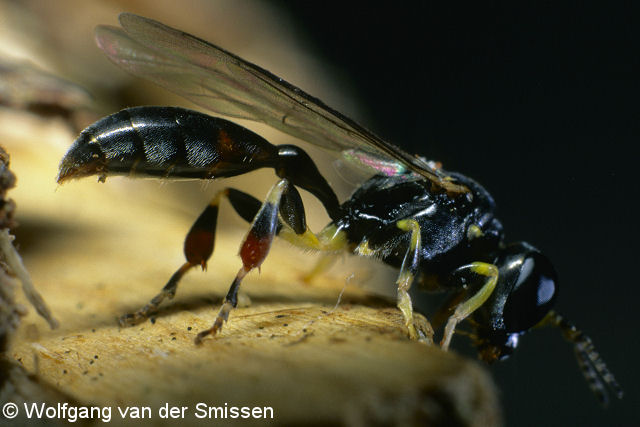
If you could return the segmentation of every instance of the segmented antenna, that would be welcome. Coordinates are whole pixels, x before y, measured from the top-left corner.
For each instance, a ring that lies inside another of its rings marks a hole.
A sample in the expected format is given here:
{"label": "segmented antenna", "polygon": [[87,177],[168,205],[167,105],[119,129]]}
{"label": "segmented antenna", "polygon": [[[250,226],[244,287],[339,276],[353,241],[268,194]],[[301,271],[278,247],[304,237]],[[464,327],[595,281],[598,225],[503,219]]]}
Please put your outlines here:
{"label": "segmented antenna", "polygon": [[623,391],[613,375],[609,370],[594,347],[592,340],[581,331],[559,314],[553,311],[549,313],[549,322],[560,328],[565,339],[574,344],[574,351],[580,368],[591,389],[603,406],[607,406],[609,402],[609,394],[607,388],[620,400],[623,396]]}

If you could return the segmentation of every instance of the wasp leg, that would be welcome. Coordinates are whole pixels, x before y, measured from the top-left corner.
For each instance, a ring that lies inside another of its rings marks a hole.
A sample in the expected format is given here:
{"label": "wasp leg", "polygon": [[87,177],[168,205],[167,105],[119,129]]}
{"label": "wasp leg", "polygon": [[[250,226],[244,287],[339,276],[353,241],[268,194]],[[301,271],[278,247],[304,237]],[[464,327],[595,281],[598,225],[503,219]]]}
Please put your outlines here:
{"label": "wasp leg", "polygon": [[172,299],[175,295],[179,281],[182,277],[193,266],[188,262],[186,262],[175,272],[167,283],[160,292],[155,296],[149,302],[136,312],[124,315],[119,318],[119,324],[122,326],[133,326],[143,321],[156,311],[159,305],[163,302],[165,298]]}
{"label": "wasp leg", "polygon": [[[254,216],[250,230],[241,246],[240,253],[243,262],[243,266],[237,274],[225,298],[212,327],[199,333],[194,341],[199,345],[207,335],[215,335],[222,327],[227,320],[231,311],[237,304],[237,295],[240,284],[245,275],[254,268],[259,267],[266,257],[274,237],[278,236],[296,246],[306,249],[329,252],[337,252],[345,249],[348,245],[346,233],[332,224],[323,229],[320,233],[315,234],[307,228],[302,201],[296,189],[285,178],[273,187],[264,203],[257,210],[258,200],[237,190],[228,189],[228,197],[235,210],[245,219],[249,218],[253,212],[257,212]],[[282,220],[278,219],[278,212]]]}
{"label": "wasp leg", "polygon": [[134,313],[124,315],[120,317],[119,322],[121,326],[129,326],[137,324],[143,321],[153,313],[165,299],[171,299],[175,296],[179,282],[188,270],[199,265],[206,270],[206,264],[213,252],[214,246],[215,231],[220,201],[222,197],[227,197],[235,211],[250,224],[262,205],[258,199],[240,191],[231,188],[227,188],[218,192],[196,220],[187,234],[184,244],[184,253],[187,261],[175,272],[159,294],[153,297],[150,302]]}
{"label": "wasp leg", "polygon": [[411,234],[409,247],[405,255],[396,284],[398,288],[397,299],[397,306],[403,314],[410,339],[425,341],[431,338],[421,327],[419,332],[414,322],[412,302],[409,294],[409,290],[414,279],[418,273],[420,257],[421,239],[420,226],[416,220],[401,220],[396,223],[397,227],[404,231],[410,232]]}
{"label": "wasp leg", "polygon": [[[307,227],[303,203],[298,191],[293,185],[287,185],[280,200],[279,212],[285,223],[297,234],[301,234],[305,232]],[[241,191],[231,188],[227,188],[224,194],[228,199],[235,211],[246,221],[251,224],[262,205],[261,201],[250,195]],[[277,227],[276,234],[279,234],[283,227],[283,223],[279,221]]]}
{"label": "wasp leg", "polygon": [[[171,299],[175,296],[179,282],[187,271],[198,265],[205,269],[206,263],[213,252],[215,232],[219,205],[222,197],[226,197],[238,215],[251,224],[260,209],[262,204],[258,199],[244,192],[231,188],[227,188],[218,192],[193,225],[185,238],[184,251],[187,260],[173,275],[159,294],[143,307],[134,313],[124,315],[119,320],[120,326],[130,326],[142,322],[152,314],[165,299]],[[287,185],[282,194],[280,205],[280,214],[286,223],[278,222],[276,234],[280,233],[284,225],[288,226],[286,234],[292,236],[300,234],[307,247],[321,246],[317,237],[307,229],[304,209],[300,195],[293,185]],[[297,240],[293,236],[287,239]]]}
{"label": "wasp leg", "polygon": [[302,276],[302,281],[306,284],[310,283],[317,277],[323,273],[329,270],[334,264],[338,257],[336,253],[326,253],[321,255],[312,269]]}
{"label": "wasp leg", "polygon": [[463,266],[457,269],[455,273],[461,272],[467,270],[485,277],[486,279],[480,290],[464,302],[460,303],[456,308],[454,312],[449,318],[445,327],[444,335],[441,344],[442,350],[448,350],[456,326],[483,304],[484,304],[492,293],[496,285],[498,277],[498,269],[495,265],[481,262],[476,262]]}
{"label": "wasp leg", "polygon": [[[322,251],[326,251],[320,258],[312,270],[307,273],[302,277],[302,281],[309,284],[313,279],[330,268],[337,258],[336,252],[346,247],[346,240],[344,234],[339,232],[335,226],[330,226],[324,229],[321,233],[317,235],[311,232],[307,227],[301,199],[297,191],[289,191],[283,195],[282,204],[280,208],[280,214],[289,228],[284,228],[278,231],[279,236],[292,244],[302,248]],[[292,185],[290,188],[295,189]]]}
{"label": "wasp leg", "polygon": [[145,320],[166,298],[171,299],[175,296],[179,282],[186,272],[193,267],[200,265],[204,271],[207,262],[213,252],[214,247],[215,229],[217,220],[219,205],[222,196],[228,195],[228,190],[226,189],[218,192],[193,224],[185,239],[184,246],[184,253],[187,261],[175,272],[159,294],[152,298],[150,302],[134,313],[121,316],[118,322],[123,326],[131,326]]}
{"label": "wasp leg", "polygon": [[287,179],[282,179],[272,188],[254,219],[241,247],[239,253],[243,263],[226,296],[212,327],[199,333],[196,337],[195,343],[200,344],[203,338],[209,335],[215,335],[227,320],[230,312],[237,304],[237,293],[242,280],[251,270],[261,265],[269,251],[279,223],[278,214],[281,198],[288,185]]}
{"label": "wasp leg", "polygon": [[[323,229],[320,233],[316,234],[309,230],[306,223],[304,207],[297,189],[292,185],[288,185],[281,195],[279,213],[282,220],[277,222],[276,235],[299,248],[325,252],[324,257],[332,260],[336,253],[345,249],[348,243],[345,233],[332,224]],[[237,213],[248,222],[251,223],[261,207],[261,202],[254,197],[240,191],[228,188],[228,198]]]}
{"label": "wasp leg", "polygon": [[278,236],[293,245],[303,249],[323,252],[313,268],[308,272],[302,276],[301,280],[305,283],[309,283],[316,277],[329,269],[334,264],[338,257],[338,253],[345,250],[348,246],[348,240],[345,232],[341,230],[333,224],[330,224],[317,234],[311,232],[308,228],[295,230],[292,226],[286,227],[282,227],[278,232]]}
{"label": "wasp leg", "polygon": [[438,329],[443,326],[448,319],[453,313],[455,309],[460,303],[464,301],[468,294],[467,289],[462,289],[457,292],[452,293],[438,309],[430,318],[430,321],[434,329]]}

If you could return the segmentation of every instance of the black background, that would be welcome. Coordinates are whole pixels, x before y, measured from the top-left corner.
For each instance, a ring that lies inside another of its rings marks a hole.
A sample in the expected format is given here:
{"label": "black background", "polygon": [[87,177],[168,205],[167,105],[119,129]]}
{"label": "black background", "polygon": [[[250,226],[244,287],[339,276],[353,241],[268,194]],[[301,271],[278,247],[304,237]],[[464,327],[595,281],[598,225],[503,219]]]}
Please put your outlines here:
{"label": "black background", "polygon": [[[483,5],[404,3],[378,5],[327,1],[282,3],[298,27],[301,37],[307,38],[317,54],[336,68],[368,113],[364,124],[387,140],[431,159],[442,161],[447,169],[460,171],[478,180],[494,195],[509,240],[527,240],[552,258],[561,279],[557,309],[589,335],[627,393],[622,401],[614,400],[608,409],[601,409],[580,374],[570,348],[554,329],[533,331],[524,338],[517,353],[509,360],[491,368],[498,385],[508,425],[629,425],[638,419],[638,337],[635,331],[639,284],[636,270],[638,239],[636,162],[630,148],[638,142],[640,113],[638,109],[639,33],[633,25],[639,15],[633,10],[608,4],[594,8],[581,3],[559,6],[555,1],[513,6],[488,3]],[[454,344],[464,350],[464,337],[457,337]]]}

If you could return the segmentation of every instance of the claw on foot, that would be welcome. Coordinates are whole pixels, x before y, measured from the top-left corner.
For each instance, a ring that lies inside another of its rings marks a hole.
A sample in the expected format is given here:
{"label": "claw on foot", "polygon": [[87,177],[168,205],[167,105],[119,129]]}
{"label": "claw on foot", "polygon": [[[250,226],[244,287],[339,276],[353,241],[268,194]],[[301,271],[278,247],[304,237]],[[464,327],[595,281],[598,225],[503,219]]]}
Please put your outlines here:
{"label": "claw on foot", "polygon": [[119,317],[118,322],[121,327],[125,327],[134,326],[146,320],[148,316],[147,313],[143,313],[141,310],[137,312],[123,315],[124,316]]}
{"label": "claw on foot", "polygon": [[198,333],[194,341],[196,345],[200,345],[205,337],[209,335],[215,335],[221,330],[223,325],[228,319],[229,314],[233,307],[233,304],[229,301],[225,300],[218,314],[212,327],[208,329],[202,331]]}
{"label": "claw on foot", "polygon": [[408,335],[411,340],[415,340],[427,344],[433,344],[433,338],[434,332],[432,327],[430,323],[427,319],[420,315],[414,314],[413,317],[413,321],[410,321],[405,324],[408,331]]}

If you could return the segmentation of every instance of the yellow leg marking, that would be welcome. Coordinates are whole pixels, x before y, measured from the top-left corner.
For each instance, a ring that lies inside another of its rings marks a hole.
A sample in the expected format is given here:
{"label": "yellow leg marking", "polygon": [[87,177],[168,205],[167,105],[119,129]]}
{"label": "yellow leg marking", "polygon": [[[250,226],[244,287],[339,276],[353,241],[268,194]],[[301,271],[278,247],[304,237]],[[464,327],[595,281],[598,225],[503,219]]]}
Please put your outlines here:
{"label": "yellow leg marking", "polygon": [[284,223],[282,228],[277,237],[285,240],[291,244],[300,248],[325,252],[310,271],[302,277],[302,281],[308,284],[316,277],[329,269],[334,263],[337,258],[337,252],[344,250],[348,248],[348,242],[346,233],[332,224],[326,227],[319,233],[315,234],[308,229],[303,234],[297,234],[289,227]]}
{"label": "yellow leg marking", "polygon": [[302,277],[303,282],[307,284],[311,283],[314,279],[323,273],[329,270],[332,265],[334,264],[338,257],[338,255],[334,253],[323,253],[320,257],[313,268]]}
{"label": "yellow leg marking", "polygon": [[278,236],[279,237],[298,247],[305,249],[309,249],[327,252],[337,252],[346,249],[348,245],[346,233],[332,224],[323,229],[320,233],[316,234],[307,229],[303,234],[298,235],[289,227],[285,223]]}
{"label": "yellow leg marking", "polygon": [[412,340],[418,340],[419,336],[414,324],[412,302],[408,291],[414,278],[410,273],[406,274],[401,273],[396,283],[398,286],[397,307],[399,308],[403,315],[408,332],[409,338]]}
{"label": "yellow leg marking", "polygon": [[322,245],[320,241],[316,235],[308,229],[302,234],[296,234],[293,230],[283,223],[283,227],[277,236],[296,246],[301,248],[310,249],[321,250]]}
{"label": "yellow leg marking", "polygon": [[461,269],[468,269],[473,272],[486,277],[486,281],[477,293],[464,302],[457,306],[453,314],[448,320],[446,325],[444,335],[441,344],[443,350],[448,350],[453,334],[458,323],[463,320],[485,303],[495,288],[498,277],[498,269],[495,265],[481,262],[474,262],[474,263],[461,267]]}
{"label": "yellow leg marking", "polygon": [[409,338],[413,340],[427,340],[426,333],[420,334],[414,324],[412,302],[408,292],[418,270],[421,241],[420,227],[417,221],[412,219],[398,221],[396,224],[398,228],[411,233],[410,244],[402,264],[398,278],[396,282],[398,289],[397,306],[403,315],[408,332]]}
{"label": "yellow leg marking", "polygon": [[357,246],[354,252],[361,256],[368,257],[374,257],[377,253],[378,252],[374,249],[369,248],[369,243],[366,239]]}
{"label": "yellow leg marking", "polygon": [[481,229],[478,225],[474,224],[473,224],[468,227],[467,232],[467,238],[470,240],[484,236],[483,235],[483,233]]}
{"label": "yellow leg marking", "polygon": [[408,219],[404,220],[399,220],[396,224],[398,228],[404,231],[412,231],[411,240],[411,248],[413,249],[417,247],[421,246],[421,242],[420,227],[417,221],[412,219]]}

